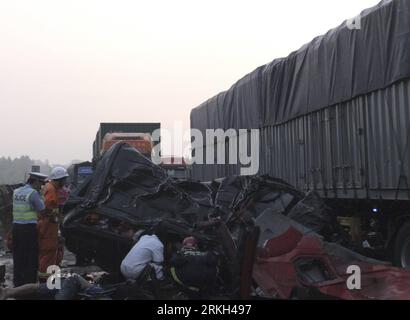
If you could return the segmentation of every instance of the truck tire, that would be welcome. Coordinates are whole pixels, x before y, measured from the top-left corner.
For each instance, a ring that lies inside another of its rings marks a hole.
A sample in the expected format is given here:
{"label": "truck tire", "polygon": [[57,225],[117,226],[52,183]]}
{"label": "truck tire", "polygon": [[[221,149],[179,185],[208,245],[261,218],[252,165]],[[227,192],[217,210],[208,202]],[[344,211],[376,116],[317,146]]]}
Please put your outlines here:
{"label": "truck tire", "polygon": [[394,262],[396,266],[404,268],[410,268],[410,222],[406,222],[399,230],[395,241],[394,252]]}

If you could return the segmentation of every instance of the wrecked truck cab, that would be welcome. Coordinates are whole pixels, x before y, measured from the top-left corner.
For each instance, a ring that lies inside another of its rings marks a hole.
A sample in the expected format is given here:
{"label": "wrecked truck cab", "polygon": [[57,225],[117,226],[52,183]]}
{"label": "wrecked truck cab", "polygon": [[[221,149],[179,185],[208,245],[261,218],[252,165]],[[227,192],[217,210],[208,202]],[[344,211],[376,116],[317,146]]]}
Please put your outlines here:
{"label": "wrecked truck cab", "polygon": [[154,164],[132,147],[123,143],[116,143],[98,162],[93,177],[73,206],[65,212],[61,230],[66,242],[67,249],[75,254],[80,261],[93,262],[107,271],[119,273],[121,261],[127,254],[134,244],[132,234],[139,229],[149,230],[153,225],[160,224],[165,253],[165,269],[171,255],[179,250],[183,239],[187,236],[195,236],[199,241],[201,249],[218,253],[220,260],[220,291],[230,297],[250,298],[252,294],[252,272],[257,254],[257,245],[265,230],[263,226],[268,224],[262,222],[262,228],[256,223],[264,217],[271,220],[271,215],[265,212],[269,209],[276,214],[294,216],[296,221],[304,219],[305,224],[312,222],[319,230],[330,221],[319,200],[314,197],[309,198],[282,180],[265,176],[235,176],[223,178],[208,183],[185,180],[177,180],[169,178],[165,171]]}
{"label": "wrecked truck cab", "polygon": [[[116,143],[104,156],[99,162],[91,180],[79,194],[69,200],[69,205],[65,207],[61,231],[65,239],[67,249],[75,254],[80,262],[94,262],[105,270],[118,272],[121,262],[133,245],[131,232],[122,235],[118,230],[119,226],[127,225],[135,231],[141,229],[148,230],[154,225],[160,223],[168,243],[173,244],[182,240],[185,236],[194,235],[203,243],[212,243],[212,236],[194,230],[195,225],[207,220],[209,209],[212,205],[209,188],[199,183],[193,182],[182,182],[176,183],[168,177],[164,170],[154,164],[132,147],[123,143]],[[89,222],[93,216],[98,217],[95,224]]]}

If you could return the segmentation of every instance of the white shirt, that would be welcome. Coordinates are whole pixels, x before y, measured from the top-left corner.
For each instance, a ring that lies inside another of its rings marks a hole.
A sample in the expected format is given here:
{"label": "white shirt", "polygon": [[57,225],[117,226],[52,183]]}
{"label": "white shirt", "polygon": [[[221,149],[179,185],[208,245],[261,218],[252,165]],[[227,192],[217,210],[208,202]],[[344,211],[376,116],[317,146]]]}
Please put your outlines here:
{"label": "white shirt", "polygon": [[164,260],[164,246],[163,244],[156,235],[143,235],[140,239],[134,246],[123,260],[121,264],[121,271],[125,278],[135,280],[146,266],[146,265],[151,264],[154,268],[158,279],[164,279],[162,264]]}

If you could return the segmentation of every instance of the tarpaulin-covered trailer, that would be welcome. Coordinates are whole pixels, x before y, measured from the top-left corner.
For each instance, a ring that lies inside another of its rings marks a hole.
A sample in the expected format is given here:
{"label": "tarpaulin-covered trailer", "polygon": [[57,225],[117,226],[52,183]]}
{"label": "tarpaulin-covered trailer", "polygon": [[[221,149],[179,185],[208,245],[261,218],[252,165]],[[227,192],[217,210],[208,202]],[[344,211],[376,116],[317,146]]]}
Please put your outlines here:
{"label": "tarpaulin-covered trailer", "polygon": [[[348,204],[360,212],[389,213],[389,223],[381,225],[387,243],[393,244],[402,241],[390,235],[399,233],[398,226],[405,224],[404,216],[410,213],[410,102],[410,2],[406,0],[384,0],[374,7],[363,11],[360,16],[360,29],[355,29],[346,21],[336,28],[319,37],[288,56],[260,67],[240,80],[227,91],[222,92],[191,111],[191,127],[204,131],[208,129],[259,129],[260,145],[259,174],[268,174],[281,178],[302,190],[315,190],[328,199],[336,199],[337,205]],[[192,177],[199,180],[210,180],[218,177],[239,174],[240,165],[207,165],[193,164]],[[410,244],[407,249],[407,256],[404,252],[395,259],[410,261]],[[410,224],[402,239],[410,238]]]}

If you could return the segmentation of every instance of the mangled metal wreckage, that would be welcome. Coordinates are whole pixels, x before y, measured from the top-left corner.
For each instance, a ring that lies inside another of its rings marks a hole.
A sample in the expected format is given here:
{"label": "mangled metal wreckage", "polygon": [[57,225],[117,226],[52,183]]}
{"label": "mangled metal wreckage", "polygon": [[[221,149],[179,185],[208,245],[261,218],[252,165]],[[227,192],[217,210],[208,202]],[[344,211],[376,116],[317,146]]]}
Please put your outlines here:
{"label": "mangled metal wreckage", "polygon": [[[306,195],[281,180],[266,176],[258,177],[229,177],[206,183],[169,178],[164,171],[131,147],[123,143],[117,143],[99,161],[94,176],[74,193],[65,207],[65,214],[61,230],[69,250],[76,254],[78,261],[92,261],[109,272],[118,273],[121,261],[133,245],[132,235],[136,230],[159,226],[165,243],[165,267],[172,253],[179,249],[182,239],[187,236],[195,236],[199,241],[203,250],[212,250],[220,259],[219,282],[214,294],[235,298],[272,298],[279,299],[302,298],[377,299],[410,299],[410,271],[394,268],[388,264],[365,257],[340,245],[349,245],[349,239],[337,222],[336,218],[316,194],[312,193]],[[360,266],[362,274],[362,290],[351,291],[345,286],[349,276],[347,268],[351,265]]]}

